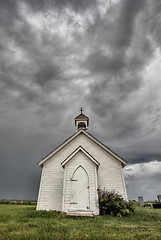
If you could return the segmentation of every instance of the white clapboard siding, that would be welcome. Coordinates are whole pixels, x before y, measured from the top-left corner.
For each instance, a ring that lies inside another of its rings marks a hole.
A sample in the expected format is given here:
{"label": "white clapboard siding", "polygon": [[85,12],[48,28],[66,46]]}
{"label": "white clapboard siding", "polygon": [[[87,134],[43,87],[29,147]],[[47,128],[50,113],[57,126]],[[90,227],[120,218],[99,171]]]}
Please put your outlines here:
{"label": "white clapboard siding", "polygon": [[[40,186],[37,206],[37,210],[53,210],[62,211],[63,199],[64,174],[64,170],[61,164],[75,149],[81,146],[94,158],[100,163],[98,170],[98,181],[97,185],[101,188],[109,191],[114,190],[118,192],[127,200],[126,190],[124,181],[124,177],[122,171],[122,163],[104,149],[98,144],[82,132],[69,142],[46,161],[43,163],[43,167]],[[88,160],[92,167],[93,162],[92,164],[88,158]],[[64,201],[69,201],[69,195],[67,199]],[[73,165],[75,162],[73,160]]]}

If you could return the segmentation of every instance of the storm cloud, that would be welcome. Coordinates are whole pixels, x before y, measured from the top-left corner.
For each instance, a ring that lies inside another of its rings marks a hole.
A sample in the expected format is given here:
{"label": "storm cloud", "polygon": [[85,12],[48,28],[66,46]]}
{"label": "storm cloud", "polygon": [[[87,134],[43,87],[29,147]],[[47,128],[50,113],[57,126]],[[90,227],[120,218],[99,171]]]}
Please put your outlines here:
{"label": "storm cloud", "polygon": [[[161,158],[161,84],[160,80],[161,70],[160,66],[161,52],[161,2],[157,0],[152,1],[148,0],[114,0],[108,1],[100,0],[96,1],[50,0],[33,1],[29,0],[20,1],[2,0],[0,4],[0,132],[0,160],[1,164],[0,177],[0,198],[36,199],[37,197],[41,169],[37,166],[37,162],[75,132],[74,117],[78,115],[80,107],[84,108],[84,112],[90,119],[89,132],[109,147],[128,162],[125,172],[129,198],[135,198],[139,195],[144,195],[148,200],[156,199],[156,194],[160,194],[160,177],[159,172],[153,171],[149,173],[151,166],[157,165],[160,170]],[[148,185],[151,189],[155,179],[156,188],[153,192],[148,191]],[[146,176],[146,188],[138,189],[138,185],[145,185],[145,177]],[[145,175],[137,177],[143,167]],[[136,170],[132,177],[127,172]]]}

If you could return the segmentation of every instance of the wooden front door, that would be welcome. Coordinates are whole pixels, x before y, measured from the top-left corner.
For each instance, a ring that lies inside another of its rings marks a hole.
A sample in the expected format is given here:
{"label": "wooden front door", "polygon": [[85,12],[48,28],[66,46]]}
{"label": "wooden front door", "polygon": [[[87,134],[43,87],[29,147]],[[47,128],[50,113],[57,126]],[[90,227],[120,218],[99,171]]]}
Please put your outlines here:
{"label": "wooden front door", "polygon": [[72,184],[71,189],[71,201],[70,208],[72,209],[85,210],[90,209],[90,205],[89,182],[89,178],[87,173],[83,167],[81,166],[79,166],[75,171],[71,180],[72,180],[71,183]]}

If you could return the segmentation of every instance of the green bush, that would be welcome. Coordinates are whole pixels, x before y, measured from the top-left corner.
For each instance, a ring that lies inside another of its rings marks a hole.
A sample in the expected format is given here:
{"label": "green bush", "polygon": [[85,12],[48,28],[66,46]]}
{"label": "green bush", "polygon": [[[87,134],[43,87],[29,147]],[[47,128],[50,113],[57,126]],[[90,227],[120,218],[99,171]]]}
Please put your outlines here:
{"label": "green bush", "polygon": [[0,204],[9,204],[9,201],[7,200],[0,200]]}
{"label": "green bush", "polygon": [[115,192],[116,191],[109,192],[104,190],[100,190],[99,188],[98,193],[99,199],[99,203],[100,215],[107,215],[118,216],[120,217],[129,215],[134,213],[134,206],[132,202],[130,201],[125,201],[122,196]]}
{"label": "green bush", "polygon": [[7,204],[22,205],[35,205],[38,203],[36,201],[26,200],[4,200],[6,199],[2,200],[4,199],[0,200],[0,204]]}

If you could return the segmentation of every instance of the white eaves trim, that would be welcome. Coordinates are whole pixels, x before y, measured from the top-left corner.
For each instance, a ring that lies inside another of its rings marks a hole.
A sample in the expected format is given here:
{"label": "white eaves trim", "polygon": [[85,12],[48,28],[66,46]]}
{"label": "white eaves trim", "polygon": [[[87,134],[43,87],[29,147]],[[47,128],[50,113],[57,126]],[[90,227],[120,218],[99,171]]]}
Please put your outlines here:
{"label": "white eaves trim", "polygon": [[94,158],[81,146],[80,146],[75,150],[61,163],[61,164],[63,168],[66,164],[67,163],[80,151],[85,154],[88,158],[98,166],[101,164]]}
{"label": "white eaves trim", "polygon": [[53,151],[50,153],[39,162],[38,163],[39,166],[42,166],[44,162],[45,162],[55,154],[59,151],[70,142],[80,134],[82,133],[84,134],[98,145],[111,155],[116,159],[122,163],[123,167],[126,166],[126,161],[121,158],[106,146],[90,134],[82,129],[80,130],[74,134],[69,138],[62,144]]}
{"label": "white eaves trim", "polygon": [[42,166],[43,163],[45,162],[51,157],[55,154],[65,146],[71,141],[78,135],[79,135],[81,131],[79,132],[80,131],[77,132],[70,137],[59,146],[45,157],[37,163],[39,164],[37,165]]}
{"label": "white eaves trim", "polygon": [[125,167],[127,163],[125,160],[120,157],[110,149],[94,137],[90,134],[87,132],[83,131],[85,135],[91,139],[97,144],[101,147],[107,152],[118,160],[123,164],[123,167]]}

